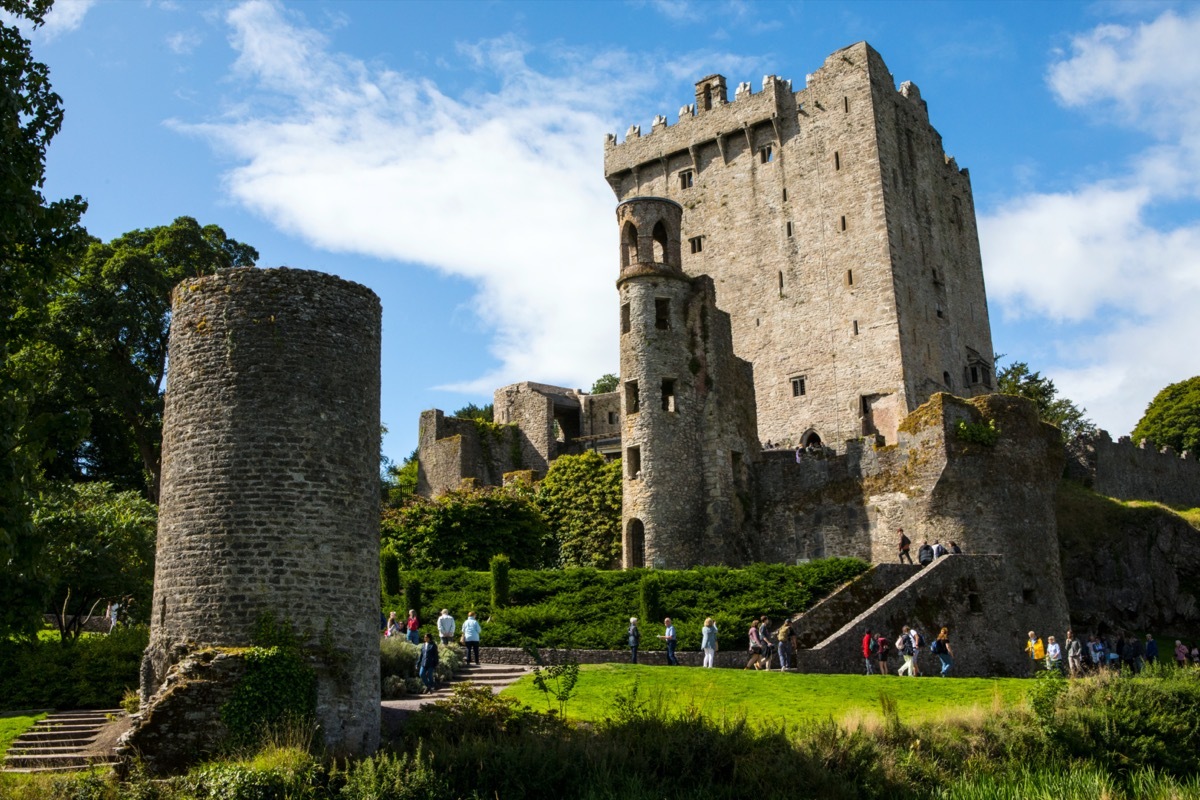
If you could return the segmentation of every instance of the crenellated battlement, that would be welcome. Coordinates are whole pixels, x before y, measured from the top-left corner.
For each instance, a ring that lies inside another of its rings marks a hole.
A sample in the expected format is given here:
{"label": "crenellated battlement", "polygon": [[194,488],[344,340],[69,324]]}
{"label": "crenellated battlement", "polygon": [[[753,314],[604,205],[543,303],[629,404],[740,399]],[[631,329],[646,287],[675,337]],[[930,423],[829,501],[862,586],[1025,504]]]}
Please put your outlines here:
{"label": "crenellated battlement", "polygon": [[1100,430],[1093,436],[1076,438],[1068,444],[1068,477],[1081,482],[1103,495],[1125,500],[1152,500],[1171,505],[1200,508],[1200,459],[1191,451],[1177,452],[1171,447],[1156,448],[1145,440],[1136,443],[1128,436],[1119,437],[1115,442],[1107,431]]}

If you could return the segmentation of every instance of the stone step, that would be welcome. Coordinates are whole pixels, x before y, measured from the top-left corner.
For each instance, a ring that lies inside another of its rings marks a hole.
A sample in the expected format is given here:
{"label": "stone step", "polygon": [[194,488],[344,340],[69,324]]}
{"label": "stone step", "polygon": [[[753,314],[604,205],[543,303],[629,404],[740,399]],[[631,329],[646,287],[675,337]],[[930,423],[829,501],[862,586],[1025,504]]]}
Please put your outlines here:
{"label": "stone step", "polygon": [[80,733],[69,731],[55,731],[51,730],[43,731],[31,730],[19,736],[13,744],[36,742],[90,741],[95,738],[95,732]]}
{"label": "stone step", "polygon": [[109,755],[87,755],[77,753],[73,754],[38,754],[10,755],[5,759],[5,769],[23,769],[46,767],[66,767],[85,768],[97,763],[111,763],[114,759]]}
{"label": "stone step", "polygon": [[28,755],[83,755],[87,753],[87,744],[80,745],[68,744],[53,745],[51,746],[40,744],[22,746],[18,743],[13,743],[8,750],[8,756],[12,757]]}

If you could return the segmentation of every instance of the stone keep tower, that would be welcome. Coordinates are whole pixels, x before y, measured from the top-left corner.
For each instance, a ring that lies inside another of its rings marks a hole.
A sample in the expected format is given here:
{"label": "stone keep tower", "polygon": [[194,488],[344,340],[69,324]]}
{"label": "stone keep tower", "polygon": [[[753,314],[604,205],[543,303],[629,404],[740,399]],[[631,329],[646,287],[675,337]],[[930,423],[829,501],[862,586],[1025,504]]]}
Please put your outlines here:
{"label": "stone keep tower", "polygon": [[[325,743],[336,751],[366,754],[377,747],[380,718],[378,629],[379,571],[378,467],[381,309],[377,296],[367,288],[323,273],[286,269],[238,269],[184,282],[175,288],[163,441],[163,467],[150,643],[143,666],[142,700],[151,706],[170,669],[182,656],[204,646],[233,647],[252,645],[255,627],[265,612],[290,623],[308,648],[318,675],[318,717]],[[331,646],[339,652],[337,669],[325,665]]]}
{"label": "stone keep tower", "polygon": [[880,55],[863,41],[832,54],[799,92],[787,81],[767,75],[759,93],[742,83],[729,101],[724,77],[713,75],[696,84],[696,104],[683,107],[674,126],[660,115],[647,135],[634,125],[620,145],[610,136],[605,151],[605,174],[619,201],[652,194],[682,204],[683,270],[689,275],[709,275],[714,281],[718,306],[731,316],[736,353],[754,365],[760,439],[805,445],[815,437],[839,449],[844,441],[878,433],[894,443],[898,421],[938,391],[968,397],[992,391],[992,345],[969,175],[946,154],[916,85],[905,83],[898,90]]}
{"label": "stone keep tower", "polygon": [[679,235],[682,209],[676,202],[656,197],[637,197],[620,204],[616,210],[620,236],[620,356],[623,463],[623,566],[680,568],[693,565],[736,562],[745,507],[748,450],[756,448],[752,378],[748,364],[734,356],[728,316],[715,308],[711,279],[690,277],[682,271]]}

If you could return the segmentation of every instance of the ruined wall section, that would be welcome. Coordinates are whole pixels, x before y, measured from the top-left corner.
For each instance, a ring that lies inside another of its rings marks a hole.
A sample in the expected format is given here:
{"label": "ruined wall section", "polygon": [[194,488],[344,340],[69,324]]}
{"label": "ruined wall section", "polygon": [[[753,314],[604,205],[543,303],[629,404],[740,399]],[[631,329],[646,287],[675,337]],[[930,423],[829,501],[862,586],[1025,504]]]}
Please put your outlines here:
{"label": "ruined wall section", "polygon": [[1101,494],[1123,500],[1151,500],[1170,505],[1192,508],[1200,507],[1200,464],[1195,454],[1187,451],[1179,455],[1170,447],[1159,450],[1144,441],[1135,445],[1129,437],[1120,437],[1115,443],[1108,432],[1102,430],[1093,436],[1077,438],[1068,445],[1068,476]]}
{"label": "ruined wall section", "polygon": [[418,447],[418,478],[417,493],[423,497],[434,498],[461,487],[464,481],[472,481],[479,486],[501,486],[506,473],[523,468],[526,437],[516,426],[481,423],[475,420],[446,417],[440,409],[422,411]]}
{"label": "ruined wall section", "polygon": [[256,625],[265,613],[292,624],[312,651],[328,651],[326,636],[343,656],[344,672],[336,680],[327,672],[318,682],[318,718],[326,744],[336,751],[364,753],[376,748],[379,732],[378,598],[379,516],[378,474],[381,310],[378,298],[369,289],[323,273],[286,269],[237,269],[182,282],[174,290],[163,436],[163,464],[150,640],[143,666],[141,696],[147,703],[176,660],[201,646],[252,646]]}

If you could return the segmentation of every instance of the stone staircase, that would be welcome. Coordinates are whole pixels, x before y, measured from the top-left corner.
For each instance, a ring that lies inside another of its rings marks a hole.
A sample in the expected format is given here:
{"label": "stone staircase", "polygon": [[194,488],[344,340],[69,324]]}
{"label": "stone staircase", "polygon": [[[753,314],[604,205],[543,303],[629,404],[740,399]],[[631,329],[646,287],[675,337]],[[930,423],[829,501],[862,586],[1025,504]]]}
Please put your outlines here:
{"label": "stone staircase", "polygon": [[115,736],[108,735],[113,727],[124,727],[119,724],[128,717],[122,709],[111,710],[54,712],[41,720],[12,743],[4,760],[2,771],[18,773],[75,771],[100,766],[109,766],[117,761],[108,739],[115,741]]}

